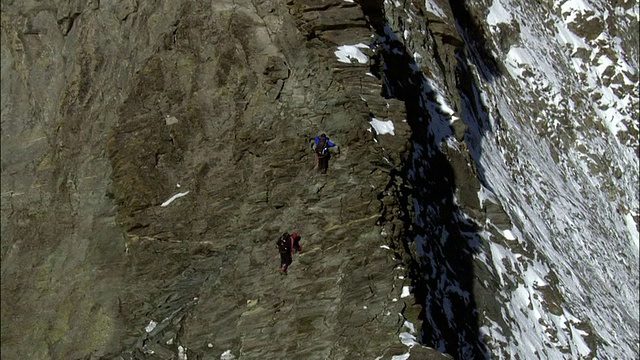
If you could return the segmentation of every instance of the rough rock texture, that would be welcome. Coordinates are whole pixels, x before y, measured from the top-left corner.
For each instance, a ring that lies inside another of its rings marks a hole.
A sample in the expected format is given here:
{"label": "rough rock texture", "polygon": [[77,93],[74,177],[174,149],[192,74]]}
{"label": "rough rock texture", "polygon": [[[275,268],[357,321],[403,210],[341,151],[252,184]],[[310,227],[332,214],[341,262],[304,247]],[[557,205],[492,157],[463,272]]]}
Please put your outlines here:
{"label": "rough rock texture", "polygon": [[[519,325],[503,303],[518,284],[516,269],[532,267],[546,255],[534,247],[532,236],[515,239],[509,231],[524,221],[488,190],[487,170],[481,166],[483,143],[497,143],[504,154],[504,164],[517,187],[522,178],[514,130],[503,129],[501,110],[520,111],[521,105],[497,109],[485,98],[489,84],[517,90],[519,79],[509,78],[502,55],[522,42],[523,19],[488,25],[488,4],[458,0],[425,2],[313,0],[119,1],[4,1],[1,6],[2,224],[1,349],[3,359],[377,359],[510,358]],[[563,296],[561,278],[551,267],[542,285],[534,284],[527,308],[542,302],[543,311],[561,319],[542,336],[563,354],[577,354],[561,335],[580,338],[580,350],[592,356],[602,343],[587,317],[569,316],[561,323],[569,302]],[[637,41],[637,33],[588,13],[568,28],[588,41],[596,41],[603,30]],[[276,240],[284,231],[300,233],[304,252],[296,255],[287,275],[280,274]],[[314,173],[311,139],[323,131],[335,142],[327,176]],[[561,106],[552,154],[557,162],[564,146],[570,147],[581,129],[569,126],[573,110]],[[635,73],[616,74],[613,66],[603,72],[602,83],[631,93],[637,79]],[[542,106],[547,85],[528,89],[522,118],[530,119]],[[338,46],[358,44],[370,61],[338,62],[335,53]],[[610,178],[606,154],[590,169],[610,179],[602,184],[615,198],[615,179],[626,177],[621,168]],[[518,263],[497,257],[493,269],[489,261],[494,244],[518,254]],[[369,121],[393,119],[394,135],[376,133]],[[637,146],[637,122],[626,120],[629,130],[616,136]],[[580,128],[604,127],[595,119],[586,118]],[[580,48],[571,57],[588,59],[593,55]],[[581,105],[584,94],[561,93]],[[535,79],[534,69],[523,69],[520,77]],[[541,139],[555,130],[538,125]],[[549,1],[539,5],[560,12]]]}
{"label": "rough rock texture", "polygon": [[[368,123],[371,112],[404,112],[402,103],[381,98],[381,80],[364,74],[369,64],[344,64],[335,62],[334,47],[344,43],[369,43],[372,32],[359,5],[338,1],[109,2],[49,1],[45,2],[3,2],[2,11],[2,359],[176,358],[217,359],[226,351],[242,359],[292,358],[327,359],[390,357],[408,352],[398,339],[406,315],[417,325],[419,309],[411,297],[400,298],[402,286],[410,284],[404,265],[400,222],[390,222],[382,215],[393,163],[400,163],[411,128],[396,125],[396,136],[375,142]],[[279,274],[275,240],[284,231],[300,232],[305,252],[296,257],[287,277]],[[324,131],[339,145],[326,176],[314,175],[309,139]],[[440,358],[438,352],[416,348],[415,358]],[[166,206],[161,205],[174,194],[189,192]],[[367,103],[359,96],[367,92]]]}

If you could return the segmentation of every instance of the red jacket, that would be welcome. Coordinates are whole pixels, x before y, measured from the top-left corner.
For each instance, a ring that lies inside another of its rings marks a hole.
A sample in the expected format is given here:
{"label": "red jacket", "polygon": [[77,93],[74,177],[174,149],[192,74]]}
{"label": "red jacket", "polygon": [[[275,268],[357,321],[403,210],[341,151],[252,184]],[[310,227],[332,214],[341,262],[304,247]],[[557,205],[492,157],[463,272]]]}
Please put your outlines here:
{"label": "red jacket", "polygon": [[294,233],[290,235],[287,233],[283,234],[279,239],[277,243],[278,248],[280,253],[285,253],[289,252],[293,253],[295,251],[301,252],[302,248],[299,242],[301,238],[298,234],[294,232]]}

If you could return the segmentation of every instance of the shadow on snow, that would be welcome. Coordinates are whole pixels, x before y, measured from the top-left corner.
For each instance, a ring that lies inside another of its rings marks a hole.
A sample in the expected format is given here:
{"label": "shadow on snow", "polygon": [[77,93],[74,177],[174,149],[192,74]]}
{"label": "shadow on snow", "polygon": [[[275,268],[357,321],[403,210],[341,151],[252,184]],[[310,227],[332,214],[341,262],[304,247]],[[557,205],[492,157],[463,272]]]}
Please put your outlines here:
{"label": "shadow on snow", "polygon": [[[423,322],[419,342],[460,359],[477,359],[490,358],[479,327],[473,284],[474,280],[473,254],[479,252],[480,244],[477,225],[466,219],[456,202],[454,170],[440,147],[447,139],[453,137],[449,117],[440,104],[439,95],[384,18],[384,8],[381,0],[359,2],[377,35],[375,64],[380,64],[380,69],[372,69],[372,73],[379,74],[383,82],[382,97],[399,99],[405,103],[407,122],[411,128],[411,149],[401,168],[392,172],[386,191],[392,191],[402,210],[400,216],[404,225],[404,245],[407,253],[417,255],[409,265],[414,295],[422,308],[420,318]],[[495,60],[490,56],[480,32],[463,5],[463,0],[452,0],[457,26],[468,48],[457,51],[457,85],[462,104],[460,115],[467,126],[465,137],[473,159],[479,164],[482,136],[491,131],[492,122],[482,103],[479,89],[467,64],[467,52],[485,80],[493,80],[500,75]],[[482,170],[478,164],[480,181],[487,187]],[[410,250],[415,245],[415,252]]]}

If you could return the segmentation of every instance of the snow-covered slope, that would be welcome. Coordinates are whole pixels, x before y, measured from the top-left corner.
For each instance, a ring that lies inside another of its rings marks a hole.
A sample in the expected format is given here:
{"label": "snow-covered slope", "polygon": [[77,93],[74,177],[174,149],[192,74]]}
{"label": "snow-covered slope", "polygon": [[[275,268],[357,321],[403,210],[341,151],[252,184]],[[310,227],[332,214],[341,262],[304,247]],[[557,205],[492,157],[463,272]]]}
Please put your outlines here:
{"label": "snow-covered slope", "polygon": [[[632,215],[638,212],[638,174],[637,137],[621,134],[638,127],[637,63],[630,65],[620,44],[621,39],[610,34],[605,24],[615,23],[624,26],[622,13],[637,18],[637,7],[625,13],[621,8],[603,9],[603,4],[570,1],[553,3],[553,8],[545,11],[511,2],[494,2],[487,17],[497,22],[507,20],[496,15],[498,8],[509,9],[508,16],[519,23],[520,41],[500,56],[508,72],[504,80],[487,84],[486,101],[490,114],[499,113],[506,126],[495,133],[494,142],[487,136],[477,160],[484,169],[485,182],[506,208],[514,224],[512,231],[519,245],[535,249],[528,254],[493,243],[491,249],[494,267],[501,270],[505,258],[516,265],[516,290],[503,294],[522,334],[534,346],[515,346],[513,350],[521,354],[528,348],[543,349],[546,344],[560,345],[540,353],[553,354],[554,350],[570,351],[573,357],[592,355],[583,338],[591,336],[598,339],[598,355],[603,357],[626,358],[638,355],[638,236],[635,224],[629,225]],[[566,304],[556,314],[545,309],[543,292],[535,288],[548,284],[544,280],[553,271]],[[591,38],[575,34],[588,21],[601,26]],[[579,329],[581,323],[588,324],[589,331]],[[504,94],[523,94],[515,97]]]}
{"label": "snow-covered slope", "polygon": [[[460,91],[460,106],[447,116],[462,119],[468,127],[465,139],[476,164],[482,186],[478,196],[484,207],[498,204],[509,217],[508,225],[492,223],[490,216],[482,226],[479,249],[474,255],[475,262],[487,267],[488,271],[499,285],[495,296],[502,306],[498,312],[478,314],[480,332],[489,353],[498,358],[638,358],[639,325],[638,168],[638,74],[637,35],[629,29],[638,29],[638,4],[629,2],[583,1],[550,1],[535,3],[507,0],[466,2],[466,20],[475,19],[474,27],[462,20],[459,9],[450,10],[449,4],[437,2],[413,3],[385,2],[386,12],[395,33],[420,66],[435,89],[448,82],[429,56],[423,20],[455,23],[465,44],[466,56],[458,59],[474,78],[464,80],[475,84]],[[437,328],[423,342],[442,351],[450,349],[439,341]],[[443,103],[455,104],[452,88],[438,91]],[[438,239],[418,239],[418,248]],[[427,251],[423,260],[428,264],[433,253]],[[421,205],[416,204],[413,209],[420,213]]]}

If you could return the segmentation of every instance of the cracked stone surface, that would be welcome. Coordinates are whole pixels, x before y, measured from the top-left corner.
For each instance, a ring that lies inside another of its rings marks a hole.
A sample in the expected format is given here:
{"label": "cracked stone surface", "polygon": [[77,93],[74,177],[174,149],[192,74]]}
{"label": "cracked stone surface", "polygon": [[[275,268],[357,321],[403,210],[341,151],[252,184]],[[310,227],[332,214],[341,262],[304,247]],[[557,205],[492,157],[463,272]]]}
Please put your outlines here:
{"label": "cracked stone surface", "polygon": [[[406,149],[409,126],[397,125],[396,137],[375,142],[368,122],[371,111],[404,112],[401,102],[380,97],[381,80],[365,75],[369,65],[336,63],[333,52],[338,43],[369,43],[372,32],[359,5],[337,1],[255,1],[51,2],[2,3],[2,358],[63,359],[171,359],[184,353],[190,359],[218,359],[226,350],[243,359],[288,358],[325,359],[390,357],[408,352],[398,339],[404,323],[403,313],[418,315],[411,297],[399,298],[402,286],[407,284],[400,245],[395,252],[379,246],[401,241],[384,231],[381,212],[390,167],[382,157],[398,162]],[[304,252],[296,256],[287,276],[279,274],[275,240],[284,230],[301,233]],[[339,145],[326,176],[315,175],[309,141],[322,131]],[[416,347],[414,358],[437,358],[444,355]],[[179,193],[184,195],[163,206],[168,199]]]}

